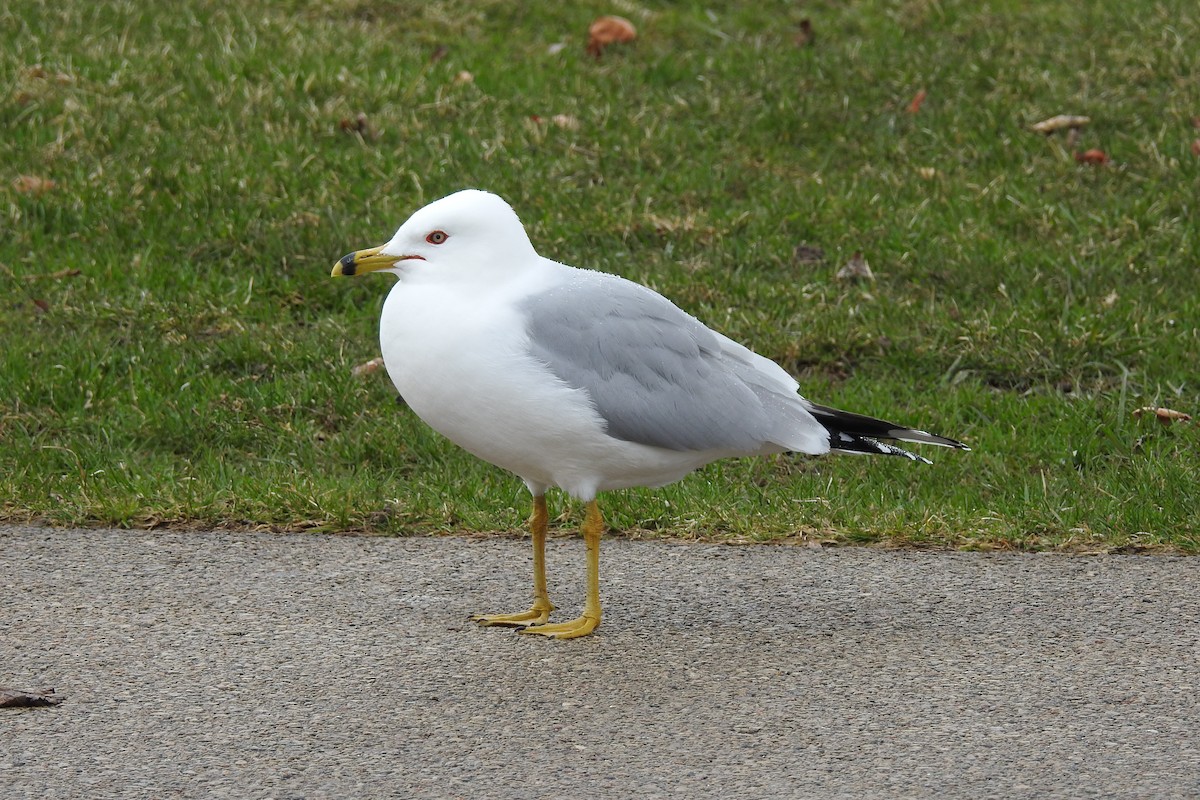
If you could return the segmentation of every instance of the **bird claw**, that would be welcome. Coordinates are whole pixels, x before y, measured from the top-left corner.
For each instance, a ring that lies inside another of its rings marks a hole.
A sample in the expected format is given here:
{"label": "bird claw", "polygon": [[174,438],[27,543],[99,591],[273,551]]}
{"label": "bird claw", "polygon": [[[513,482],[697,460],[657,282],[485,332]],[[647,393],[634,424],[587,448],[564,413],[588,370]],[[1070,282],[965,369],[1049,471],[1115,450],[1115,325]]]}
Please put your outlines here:
{"label": "bird claw", "polygon": [[532,624],[519,627],[517,632],[523,634],[534,634],[559,639],[569,639],[589,635],[600,623],[600,617],[584,615],[576,619],[560,623],[544,624]]}
{"label": "bird claw", "polygon": [[528,611],[510,614],[477,614],[470,616],[469,620],[475,622],[484,627],[493,626],[522,628],[533,625],[539,625],[547,621],[554,606],[548,603],[542,604],[536,602]]}

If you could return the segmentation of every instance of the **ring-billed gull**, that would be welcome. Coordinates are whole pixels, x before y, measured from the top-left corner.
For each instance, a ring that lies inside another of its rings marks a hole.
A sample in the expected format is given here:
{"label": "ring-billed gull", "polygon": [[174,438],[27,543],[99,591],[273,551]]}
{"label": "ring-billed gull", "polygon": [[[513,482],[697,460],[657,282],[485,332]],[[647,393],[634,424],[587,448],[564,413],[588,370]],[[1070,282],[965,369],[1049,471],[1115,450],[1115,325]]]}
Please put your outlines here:
{"label": "ring-billed gull", "polygon": [[[958,441],[813,403],[798,395],[798,383],[778,365],[709,328],[653,290],[614,275],[567,266],[538,255],[513,209],[500,197],[480,190],[463,190],[416,210],[386,245],[346,254],[333,268],[333,277],[387,271],[399,277],[381,311],[380,336],[385,367],[404,400],[427,424],[474,455],[520,476],[533,496],[534,601],[527,612],[472,616],[481,625],[515,626],[522,632],[565,639],[588,634],[600,624],[599,549],[604,523],[596,499],[599,492],[630,487],[665,485],[718,458],[790,452],[822,454],[832,451],[894,455],[925,460],[880,438],[968,449]],[[581,617],[551,624],[544,552],[548,520],[544,492],[556,486],[587,505],[582,529],[587,551],[587,595]]]}

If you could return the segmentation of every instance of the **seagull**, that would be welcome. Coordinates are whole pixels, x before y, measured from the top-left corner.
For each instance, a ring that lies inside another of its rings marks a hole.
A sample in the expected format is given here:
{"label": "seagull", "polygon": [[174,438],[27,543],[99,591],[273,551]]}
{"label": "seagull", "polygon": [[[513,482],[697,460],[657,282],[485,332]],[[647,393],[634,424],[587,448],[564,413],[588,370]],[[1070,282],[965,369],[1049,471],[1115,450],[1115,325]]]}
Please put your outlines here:
{"label": "seagull", "polygon": [[[496,194],[468,188],[417,209],[385,245],[348,253],[333,266],[332,277],[388,271],[398,279],[384,301],[379,337],[386,371],[407,404],[430,427],[474,455],[520,477],[532,495],[533,603],[525,612],[471,616],[479,625],[515,627],[519,632],[566,640],[590,634],[600,625],[599,552],[605,525],[597,500],[599,493],[632,487],[661,487],[717,459],[791,452],[818,455],[835,452],[897,456],[930,462],[883,439],[969,449],[962,442],[814,403],[799,395],[797,381],[778,365],[708,327],[653,290],[616,275],[569,266],[538,255],[514,209]],[[553,486],[586,505],[581,531],[586,546],[587,590],[582,615],[570,621],[548,622],[553,609],[545,579],[546,491]]]}

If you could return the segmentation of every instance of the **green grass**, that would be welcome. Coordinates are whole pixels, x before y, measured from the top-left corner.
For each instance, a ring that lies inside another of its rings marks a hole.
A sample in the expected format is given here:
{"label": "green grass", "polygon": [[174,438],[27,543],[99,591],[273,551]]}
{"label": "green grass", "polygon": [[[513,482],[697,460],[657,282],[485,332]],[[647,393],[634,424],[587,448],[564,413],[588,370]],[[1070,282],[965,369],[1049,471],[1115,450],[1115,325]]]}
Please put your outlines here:
{"label": "green grass", "polygon": [[[398,405],[385,377],[352,378],[350,368],[377,355],[376,323],[388,280],[329,281],[328,268],[344,251],[382,242],[419,205],[467,185],[492,189],[516,206],[542,254],[647,282],[711,325],[785,365],[812,399],[965,438],[973,453],[933,452],[934,468],[886,459],[759,459],[718,463],[665,490],[617,492],[605,501],[613,528],[637,534],[766,540],[800,534],[825,540],[992,548],[1200,548],[1200,435],[1195,424],[1164,427],[1130,412],[1147,404],[1200,413],[1200,160],[1190,150],[1200,109],[1200,11],[1187,2],[897,2],[574,4],[401,0],[321,0],[259,4],[15,0],[0,15],[0,273],[9,287],[0,300],[0,520],[135,526],[170,524],[396,532],[520,529],[528,504],[519,481],[456,450]],[[594,61],[583,52],[588,22],[615,9],[639,26],[640,40]],[[1060,112],[1092,117],[1074,149],[1103,148],[1113,160],[1101,167],[1077,164],[1063,136],[1037,136],[1028,125]],[[846,285],[834,274],[856,249],[865,252],[878,280]],[[800,242],[824,249],[825,264],[797,263],[792,253]],[[815,46],[792,43],[801,16],[813,19]],[[21,174],[55,181],[47,192],[25,191]],[[577,130],[547,122],[558,113],[578,119]],[[919,89],[929,94],[916,115],[906,108]],[[344,130],[361,112],[367,131]]]}

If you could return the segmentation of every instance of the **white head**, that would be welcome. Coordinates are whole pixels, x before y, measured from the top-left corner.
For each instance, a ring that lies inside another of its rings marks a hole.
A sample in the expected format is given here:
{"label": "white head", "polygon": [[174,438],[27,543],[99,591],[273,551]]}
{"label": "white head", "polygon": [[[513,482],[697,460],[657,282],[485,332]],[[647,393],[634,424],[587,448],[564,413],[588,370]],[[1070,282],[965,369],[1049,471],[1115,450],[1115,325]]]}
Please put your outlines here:
{"label": "white head", "polygon": [[333,269],[332,276],[364,274],[373,271],[388,271],[401,275],[408,270],[442,270],[446,272],[504,267],[506,263],[528,262],[536,253],[516,213],[501,197],[484,191],[468,188],[435,201],[416,211],[397,231],[391,240],[383,246],[353,252],[340,259]]}

